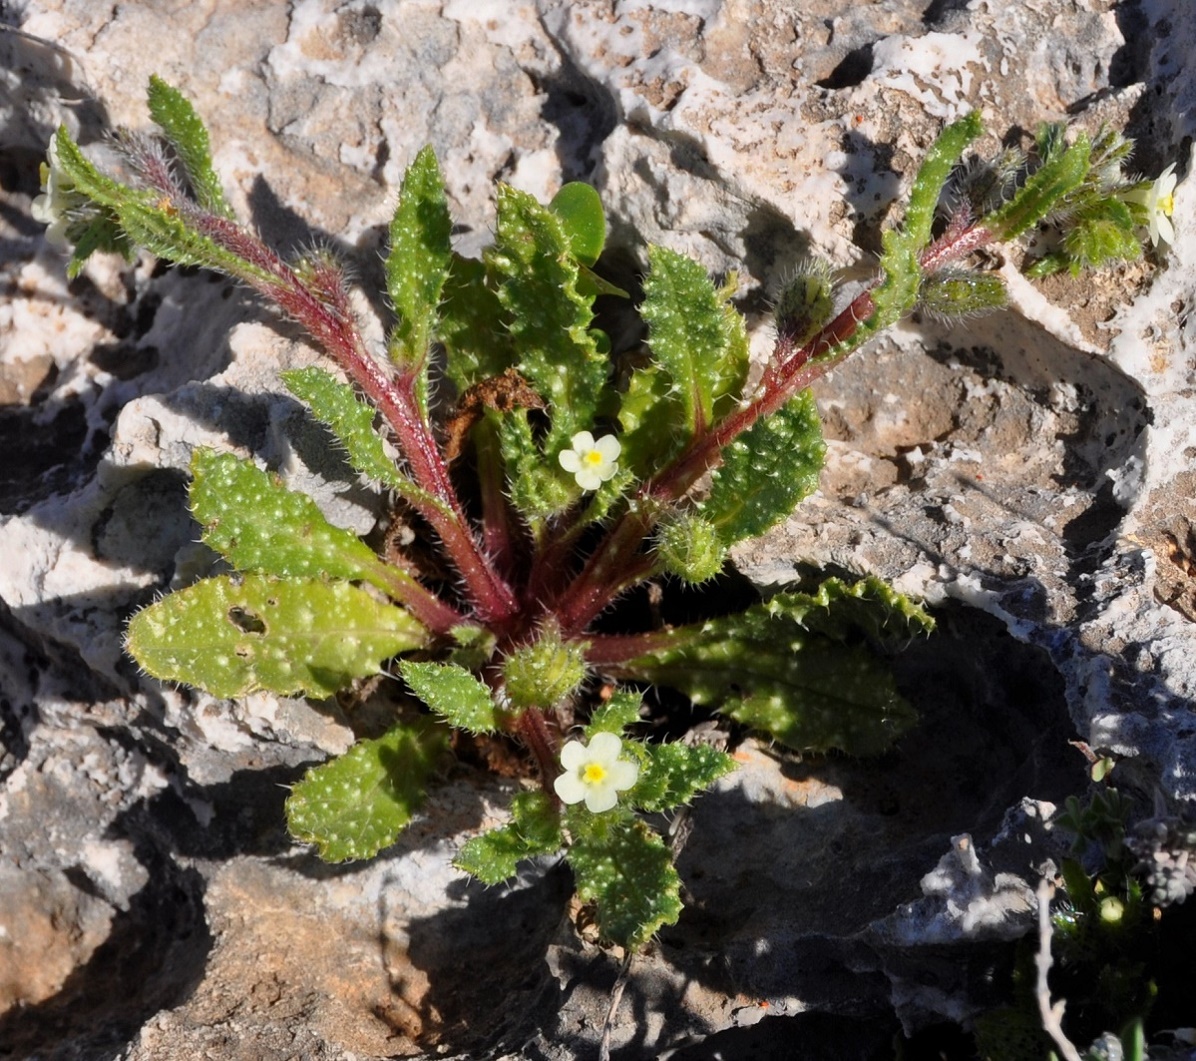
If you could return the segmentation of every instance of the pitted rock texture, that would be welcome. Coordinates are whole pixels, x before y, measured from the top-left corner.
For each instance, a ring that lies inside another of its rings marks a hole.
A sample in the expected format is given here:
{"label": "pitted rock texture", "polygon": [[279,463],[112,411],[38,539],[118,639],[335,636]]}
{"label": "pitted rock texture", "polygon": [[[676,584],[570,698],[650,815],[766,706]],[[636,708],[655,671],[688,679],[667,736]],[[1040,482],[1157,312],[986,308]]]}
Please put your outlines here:
{"label": "pitted rock texture", "polygon": [[[156,72],[190,95],[210,127],[218,167],[237,212],[283,250],[323,242],[349,258],[366,291],[379,287],[379,251],[405,166],[426,142],[440,155],[464,253],[487,242],[497,179],[547,198],[567,179],[594,183],[611,216],[611,264],[634,286],[647,241],[695,254],[713,273],[737,269],[758,355],[769,349],[768,298],[809,252],[828,256],[847,282],[868,276],[891,207],[944,122],[980,107],[993,144],[1065,116],[1090,130],[1107,121],[1136,139],[1143,172],[1190,166],[1196,34],[1186,0],[879,0],[695,0],[685,3],[591,0],[317,0],[100,5],[79,0],[34,0],[1,11],[0,113],[0,161],[0,435],[9,453],[0,481],[0,1058],[111,1059],[593,1056],[619,965],[586,934],[561,866],[532,865],[514,888],[483,890],[450,868],[458,844],[501,819],[512,785],[461,767],[399,843],[372,864],[331,870],[287,841],[281,814],[286,785],[387,715],[387,688],[361,703],[316,705],[262,695],[231,703],[145,681],[121,651],[123,626],[133,609],[209,568],[185,508],[185,469],[197,444],[251,454],[314,494],[335,522],[364,533],[381,514],[277,382],[278,371],[316,358],[291,326],[223,279],[103,258],[72,283],[28,211],[49,132],[63,121],[98,156],[114,126],[144,127],[144,84]],[[1059,842],[1043,824],[1053,805],[1086,787],[1085,763],[1069,739],[1116,756],[1123,790],[1181,805],[1196,801],[1196,626],[1193,192],[1179,185],[1174,248],[1110,274],[1029,286],[1007,262],[1013,307],[965,327],[909,321],[817,386],[832,455],[820,489],[782,527],[736,551],[738,569],[768,587],[817,565],[879,574],[937,607],[941,633],[896,658],[897,675],[924,722],[881,761],[799,760],[749,742],[737,751],[742,768],[697,803],[680,861],[688,912],[634,963],[611,1039],[628,1056],[865,1057],[899,1032],[968,1019],[993,1001],[990,969],[1033,920],[1026,891]]]}

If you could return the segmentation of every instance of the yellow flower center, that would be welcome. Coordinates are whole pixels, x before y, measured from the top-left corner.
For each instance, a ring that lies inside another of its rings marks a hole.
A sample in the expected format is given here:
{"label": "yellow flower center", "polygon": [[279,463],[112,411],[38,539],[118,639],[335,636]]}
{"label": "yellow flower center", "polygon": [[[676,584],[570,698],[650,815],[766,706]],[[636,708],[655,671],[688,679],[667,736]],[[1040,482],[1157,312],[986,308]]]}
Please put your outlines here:
{"label": "yellow flower center", "polygon": [[586,463],[593,466],[598,466],[602,464],[604,459],[602,453],[595,449],[589,451],[583,456],[582,460]]}
{"label": "yellow flower center", "polygon": [[1162,213],[1169,217],[1172,216],[1174,206],[1173,195],[1168,195],[1158,200],[1158,207]]}
{"label": "yellow flower center", "polygon": [[601,784],[607,776],[607,771],[604,766],[598,763],[591,762],[586,764],[582,772],[582,781],[587,784],[592,785]]}

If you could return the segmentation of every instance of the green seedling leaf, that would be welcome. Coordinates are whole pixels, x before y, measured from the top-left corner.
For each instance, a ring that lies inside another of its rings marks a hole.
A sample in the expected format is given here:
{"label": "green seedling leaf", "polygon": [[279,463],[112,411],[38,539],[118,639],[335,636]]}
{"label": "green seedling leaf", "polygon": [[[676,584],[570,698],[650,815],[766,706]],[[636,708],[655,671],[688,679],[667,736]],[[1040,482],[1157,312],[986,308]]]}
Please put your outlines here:
{"label": "green seedling leaf", "polygon": [[605,937],[629,950],[641,948],[663,925],[676,923],[681,911],[680,882],[667,847],[659,836],[641,821],[612,813],[593,815],[572,809],[566,818],[573,838],[567,857],[575,876],[578,894],[584,901],[596,903],[598,927]]}
{"label": "green seedling leaf", "polygon": [[[651,681],[679,689],[699,704],[717,706],[736,721],[767,733],[784,744],[800,750],[823,751],[836,748],[853,755],[880,754],[916,720],[916,715],[896,690],[890,671],[875,655],[861,647],[844,644],[808,631],[804,624],[814,612],[807,601],[792,601],[788,595],[779,595],[740,614],[670,631],[668,647],[611,670],[618,677]],[[825,625],[834,628],[834,620],[824,617]]]}
{"label": "green seedling leaf", "polygon": [[595,188],[580,182],[571,182],[562,186],[550,203],[550,208],[561,219],[573,255],[583,266],[592,266],[601,255],[606,240],[606,220],[601,200]]}
{"label": "green seedling leaf", "polygon": [[591,427],[606,384],[609,367],[591,330],[591,300],[578,291],[579,270],[563,223],[554,211],[539,204],[532,196],[503,185],[499,190],[496,244],[486,259],[492,274],[500,283],[499,298],[510,317],[509,329],[519,355],[517,371],[550,406],[551,425],[542,447],[547,457],[541,464],[541,473],[567,479],[555,466],[555,456],[576,432]]}
{"label": "green seedling leaf", "polygon": [[436,325],[438,307],[452,259],[451,242],[452,225],[445,196],[443,180],[434,152],[430,146],[422,149],[407,170],[401,186],[399,203],[389,228],[390,250],[385,264],[388,293],[398,317],[389,342],[391,359],[416,375],[419,401],[426,415],[427,371],[429,348]]}
{"label": "green seedling leaf", "polygon": [[645,299],[640,311],[649,327],[648,343],[654,358],[673,381],[681,418],[673,417],[673,426],[690,438],[707,429],[716,419],[715,399],[724,396],[737,397],[745,376],[747,347],[741,317],[728,304],[729,292],[716,289],[701,264],[664,247],[649,247],[649,271],[644,284]]}
{"label": "green seedling leaf", "polygon": [[621,736],[625,728],[638,722],[642,698],[639,693],[631,690],[622,689],[616,691],[609,700],[594,712],[584,731],[584,736],[587,743],[599,732],[609,732]]}
{"label": "green seedling leaf", "polygon": [[289,830],[296,839],[316,845],[320,858],[331,863],[370,858],[395,841],[424,799],[425,785],[447,743],[444,728],[425,720],[396,726],[380,738],[360,741],[345,754],[308,771],[285,802]]}
{"label": "green seedling leaf", "polygon": [[310,496],[288,489],[277,476],[258,469],[252,462],[228,453],[199,449],[193,454],[191,467],[193,478],[189,494],[193,515],[204,528],[202,540],[241,571],[258,571],[284,577],[326,578],[369,581],[385,591],[393,582],[377,555],[352,532],[330,524]]}
{"label": "green seedling leaf", "polygon": [[902,231],[909,246],[915,250],[920,250],[930,242],[933,221],[943,188],[965,148],[982,133],[983,127],[979,112],[973,111],[966,116],[943,129],[925,156],[912,185]]}
{"label": "green seedling leaf", "polygon": [[351,386],[338,380],[326,370],[313,366],[303,369],[286,371],[280,374],[289,391],[309,407],[316,418],[327,426],[344,447],[351,466],[363,476],[395,491],[409,500],[431,501],[429,497],[397,469],[394,461],[387,453],[381,437],[374,427],[375,411],[372,406],[358,397]]}
{"label": "green seedling leaf", "polygon": [[402,609],[380,602],[365,591],[345,582],[294,579],[280,580],[259,574],[207,579],[169,595],[137,613],[129,624],[126,648],[148,673],[161,680],[188,683],[221,698],[241,697],[261,689],[285,695],[329,696],[355,679],[379,673],[383,661],[399,653],[424,646],[427,635],[422,625]]}
{"label": "green seedling leaf", "polygon": [[191,103],[183,94],[156,75],[151,75],[148,93],[148,105],[152,119],[163,131],[178,157],[196,199],[202,207],[212,213],[231,219],[234,213],[225,198],[220,180],[213,169],[208,132]]}
{"label": "green seedling leaf", "polygon": [[515,876],[518,861],[559,851],[563,843],[559,812],[548,794],[538,791],[520,793],[514,797],[512,805],[512,820],[509,824],[492,830],[467,842],[453,864],[488,884],[498,884]]}
{"label": "green seedling leaf", "polygon": [[[259,285],[268,285],[273,279],[267,271],[232,253],[188,225],[174,206],[152,191],[128,187],[104,175],[88,161],[63,126],[57,131],[56,144],[59,163],[64,173],[77,191],[114,219],[130,243],[141,246],[162,258],[180,264],[211,268]],[[71,268],[75,268],[78,257],[77,249]]]}
{"label": "green seedling leaf", "polygon": [[690,802],[696,794],[735,769],[735,760],[729,755],[706,744],[688,745],[679,743],[659,744],[638,744],[628,741],[626,747],[637,747],[647,752],[641,763],[641,772],[636,784],[625,796],[627,803],[648,812],[662,812]]}
{"label": "green seedling leaf", "polygon": [[1049,215],[1066,195],[1081,184],[1089,173],[1090,163],[1090,142],[1082,133],[1071,146],[1064,149],[1056,148],[1057,140],[1053,140],[1043,153],[1044,162],[1010,201],[981,222],[992,234],[995,241],[1004,242],[1013,239]]}
{"label": "green seedling leaf", "polygon": [[724,545],[760,535],[791,514],[797,504],[817,487],[826,452],[813,393],[807,390],[794,397],[774,415],[761,419],[724,449],[724,463],[714,472],[710,493],[699,509],[706,520],[715,525]]}
{"label": "green seedling leaf", "polygon": [[451,725],[476,733],[491,733],[499,730],[495,709],[488,687],[467,670],[454,664],[408,661],[401,662],[400,669],[403,677],[416,695],[433,710],[445,718]]}

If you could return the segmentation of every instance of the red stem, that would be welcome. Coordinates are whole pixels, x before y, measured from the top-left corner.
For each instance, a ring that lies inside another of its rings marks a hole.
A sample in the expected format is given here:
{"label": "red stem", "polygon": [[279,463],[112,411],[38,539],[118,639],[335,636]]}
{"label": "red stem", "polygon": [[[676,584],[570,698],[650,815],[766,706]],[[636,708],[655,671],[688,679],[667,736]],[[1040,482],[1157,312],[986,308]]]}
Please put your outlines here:
{"label": "red stem", "polygon": [[312,294],[289,266],[254,237],[230,221],[205,212],[201,229],[231,252],[277,279],[269,283],[251,274],[245,278],[303,324],[324,349],[354,380],[393,429],[413,480],[434,499],[433,504],[414,497],[411,502],[438,533],[463,580],[482,619],[499,624],[508,620],[519,610],[514,593],[487,560],[466,521],[435,438],[419,410],[412,376],[394,379],[366,350],[345,305],[330,307]]}
{"label": "red stem", "polygon": [[[849,342],[876,309],[871,293],[884,279],[879,278],[797,351],[784,337],[779,337],[755,399],[724,419],[692,442],[670,466],[641,485],[626,511],[593,552],[582,571],[559,596],[552,609],[559,616],[564,636],[577,636],[626,586],[623,578],[664,506],[679,500],[708,471],[720,463],[726,446],[761,418],[777,412],[787,401],[838,365],[861,344]],[[979,226],[948,233],[924,249],[918,259],[923,272],[932,272],[975,251],[992,240],[991,232]]]}

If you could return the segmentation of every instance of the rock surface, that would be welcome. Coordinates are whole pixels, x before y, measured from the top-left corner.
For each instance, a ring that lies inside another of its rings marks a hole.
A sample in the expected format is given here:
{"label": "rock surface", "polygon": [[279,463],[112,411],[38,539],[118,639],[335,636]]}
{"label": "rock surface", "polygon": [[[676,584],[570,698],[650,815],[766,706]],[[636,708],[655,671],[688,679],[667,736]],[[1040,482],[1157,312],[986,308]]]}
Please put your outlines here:
{"label": "rock surface", "polygon": [[[597,185],[613,223],[614,260],[634,279],[645,240],[695,254],[713,271],[740,270],[742,307],[759,322],[780,279],[808,252],[829,256],[849,279],[866,276],[888,208],[944,122],[978,106],[994,136],[1069,116],[1088,129],[1107,121],[1137,139],[1143,171],[1190,164],[1196,31],[1185,0],[889,0],[850,7],[837,0],[692,0],[686,3],[295,0],[103,5],[76,0],[31,0],[0,35],[1,210],[0,433],[11,455],[0,476],[0,1059],[355,1059],[448,1054],[548,1058],[593,1057],[618,962],[576,933],[564,871],[533,866],[517,888],[481,890],[449,865],[460,842],[500,817],[511,788],[463,768],[443,783],[421,822],[375,863],[332,870],[286,840],[281,800],[304,766],[345,748],[371,711],[258,696],[233,704],[143,681],[120,649],[130,611],[206,564],[185,509],[185,467],[196,444],[232,445],[303,481],[341,525],[368,530],[378,509],[320,444],[275,375],[315,355],[251,298],[220,279],[98,259],[72,284],[28,211],[48,135],[61,121],[96,151],[114,125],[142,127],[148,74],[177,83],[209,122],[218,166],[237,211],[283,249],[319,240],[347,255],[368,287],[404,166],[425,142],[440,154],[465,252],[487,242],[497,179],[546,197],[571,178]],[[1116,756],[1121,787],[1181,804],[1196,802],[1196,566],[1192,308],[1196,260],[1187,183],[1176,197],[1176,243],[1150,263],[1035,289],[1011,276],[1014,307],[963,329],[909,323],[848,362],[817,388],[832,453],[821,489],[785,525],[736,553],[737,566],[760,585],[787,581],[811,563],[878,573],[938,607],[942,633],[896,662],[923,724],[880,762],[796,761],[750,743],[739,750],[742,769],[697,803],[681,864],[688,912],[635,966],[613,1029],[620,1055],[864,1057],[893,1036],[982,1009],[995,946],[1028,929],[1035,869],[1055,852],[1042,820],[1087,778],[1070,738]]]}

